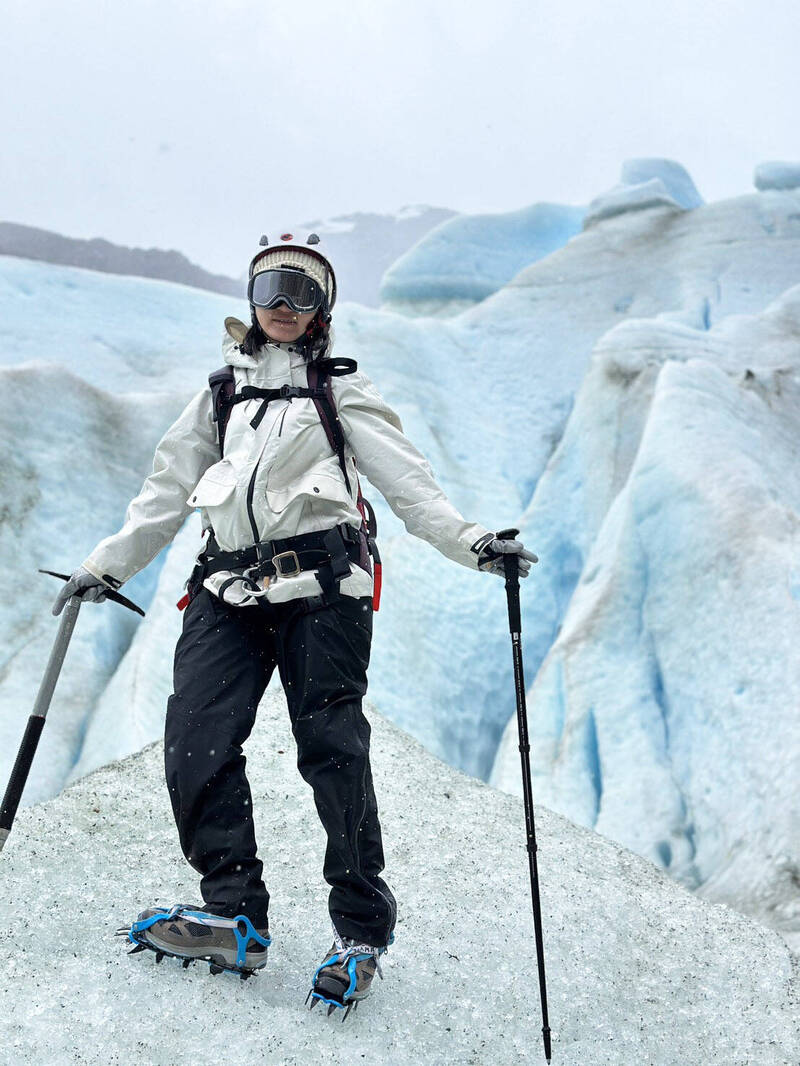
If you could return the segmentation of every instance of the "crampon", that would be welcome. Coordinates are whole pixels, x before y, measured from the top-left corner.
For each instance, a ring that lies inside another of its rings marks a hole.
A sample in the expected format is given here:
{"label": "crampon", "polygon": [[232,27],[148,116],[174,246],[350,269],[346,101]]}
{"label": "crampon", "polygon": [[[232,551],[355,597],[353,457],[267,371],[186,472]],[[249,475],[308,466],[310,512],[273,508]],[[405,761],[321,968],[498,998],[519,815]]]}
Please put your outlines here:
{"label": "crampon", "polygon": [[[359,1002],[367,997],[375,972],[383,980],[379,957],[387,951],[386,947],[378,948],[341,938],[334,929],[334,944],[324,961],[315,971],[312,987],[304,1001],[312,1011],[319,1001],[327,1006],[328,1017],[338,1009],[342,1012],[341,1021],[345,1021],[350,1013],[357,1009]],[[394,940],[393,933],[389,940],[390,945]]]}
{"label": "crampon", "polygon": [[[270,937],[262,937],[256,930],[247,916],[239,915],[233,919],[222,919],[185,905],[177,905],[169,909],[155,909],[143,912],[131,926],[119,928],[114,935],[126,937],[134,946],[128,953],[132,955],[147,950],[155,952],[155,962],[160,963],[165,956],[179,959],[186,969],[194,962],[208,962],[210,974],[215,975],[225,972],[237,974],[243,981],[254,975],[266,964],[267,950],[272,941]],[[170,950],[162,941],[154,943],[149,938],[148,933],[156,923],[181,918],[191,919],[200,926],[224,924],[233,934],[236,944],[235,957],[231,958],[233,951],[210,945],[207,953],[198,952],[188,955],[178,950]],[[255,966],[246,965],[247,949],[251,941],[260,947],[264,959]]]}

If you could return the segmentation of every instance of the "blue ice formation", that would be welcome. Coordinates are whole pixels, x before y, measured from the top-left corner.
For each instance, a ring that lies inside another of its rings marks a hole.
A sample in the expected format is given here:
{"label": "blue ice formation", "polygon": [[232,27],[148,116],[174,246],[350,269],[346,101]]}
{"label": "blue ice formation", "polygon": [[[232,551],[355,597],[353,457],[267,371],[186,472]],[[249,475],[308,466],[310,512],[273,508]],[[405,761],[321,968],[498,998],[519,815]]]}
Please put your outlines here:
{"label": "blue ice formation", "polygon": [[436,301],[481,301],[499,289],[525,267],[543,258],[559,248],[580,231],[585,208],[547,203],[539,203],[509,213],[459,216],[440,224],[393,264],[384,276],[381,287],[382,304]]}
{"label": "blue ice formation", "polygon": [[770,190],[790,190],[800,188],[800,162],[770,161],[757,165],[754,175],[754,184],[759,191]]}
{"label": "blue ice formation", "polygon": [[601,220],[628,212],[657,207],[671,207],[675,209],[691,210],[704,203],[684,166],[672,160],[660,158],[633,158],[624,162],[619,183],[591,201],[584,222],[585,229]]}
{"label": "blue ice formation", "polygon": [[[524,654],[538,795],[569,816],[623,842],[699,890],[797,927],[797,791],[791,740],[800,693],[796,662],[800,556],[796,443],[800,439],[797,337],[800,192],[745,196],[693,208],[674,183],[631,164],[629,189],[659,181],[676,206],[670,211],[627,210],[607,225],[591,226],[519,271],[492,295],[451,318],[414,317],[346,303],[336,309],[337,354],[353,356],[400,416],[407,435],[427,457],[443,490],[466,518],[496,529],[514,525],[541,560],[521,589]],[[181,286],[0,259],[0,376],[10,403],[0,428],[6,463],[1,470],[0,565],[0,768],[8,773],[52,636],[49,578],[18,591],[20,544],[30,549],[31,564],[66,570],[116,527],[147,469],[158,436],[219,360],[217,340],[225,313],[243,314],[236,302]],[[374,630],[369,699],[442,759],[487,778],[515,702],[503,582],[457,565],[407,533],[378,492],[364,484],[378,515],[385,592]],[[161,736],[179,613],[174,609],[197,542],[187,522],[158,573],[140,575],[159,587],[131,588],[150,608],[132,637],[126,613],[87,607],[61,680],[28,798],[44,798],[62,787],[72,758],[79,774]],[[520,768],[511,725],[495,769],[503,786]]]}

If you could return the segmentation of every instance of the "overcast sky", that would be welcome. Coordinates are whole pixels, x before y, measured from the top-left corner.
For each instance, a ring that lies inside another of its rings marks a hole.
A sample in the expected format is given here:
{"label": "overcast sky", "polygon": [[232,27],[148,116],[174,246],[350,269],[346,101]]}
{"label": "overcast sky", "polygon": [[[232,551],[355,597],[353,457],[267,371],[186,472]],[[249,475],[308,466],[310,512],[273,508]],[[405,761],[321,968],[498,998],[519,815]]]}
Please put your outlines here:
{"label": "overcast sky", "polygon": [[260,236],[306,219],[363,211],[392,212],[407,204],[426,203],[468,212],[509,210],[541,200],[581,205],[616,182],[625,157],[665,156],[685,165],[706,201],[751,192],[754,164],[769,159],[800,159],[798,132],[800,18],[798,0],[491,0],[296,0],[292,3],[248,0],[70,0],[4,0],[0,33],[0,217],[80,237],[101,236],[122,244],[178,249],[206,268],[239,276]]}

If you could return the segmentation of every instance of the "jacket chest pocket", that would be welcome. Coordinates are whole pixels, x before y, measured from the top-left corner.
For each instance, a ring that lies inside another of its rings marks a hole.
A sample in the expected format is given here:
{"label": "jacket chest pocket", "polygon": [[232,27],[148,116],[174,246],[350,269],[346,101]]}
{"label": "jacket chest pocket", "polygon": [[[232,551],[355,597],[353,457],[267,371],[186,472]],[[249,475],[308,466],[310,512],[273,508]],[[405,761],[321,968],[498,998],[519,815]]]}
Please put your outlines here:
{"label": "jacket chest pocket", "polygon": [[218,507],[226,502],[234,491],[237,483],[237,471],[228,460],[223,460],[208,469],[192,491],[186,501],[190,506],[207,509]]}
{"label": "jacket chest pocket", "polygon": [[330,501],[347,506],[353,503],[347,491],[339,466],[337,457],[332,455],[288,482],[274,479],[271,470],[266,487],[267,504],[274,513],[279,513],[286,509],[293,500],[301,498],[318,501]]}

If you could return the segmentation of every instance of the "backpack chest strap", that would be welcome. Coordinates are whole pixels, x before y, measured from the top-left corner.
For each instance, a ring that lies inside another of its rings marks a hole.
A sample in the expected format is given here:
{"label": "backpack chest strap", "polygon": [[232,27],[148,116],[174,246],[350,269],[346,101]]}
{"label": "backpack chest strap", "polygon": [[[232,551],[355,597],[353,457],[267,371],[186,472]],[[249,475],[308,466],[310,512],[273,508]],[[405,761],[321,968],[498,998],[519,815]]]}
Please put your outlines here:
{"label": "backpack chest strap", "polygon": [[244,386],[239,393],[234,394],[227,403],[231,405],[255,399],[262,399],[263,401],[258,411],[250,423],[252,429],[257,429],[263,419],[269,404],[272,400],[299,397],[313,397],[318,396],[324,391],[317,387],[311,388],[285,384],[275,389],[265,389],[254,386]]}

